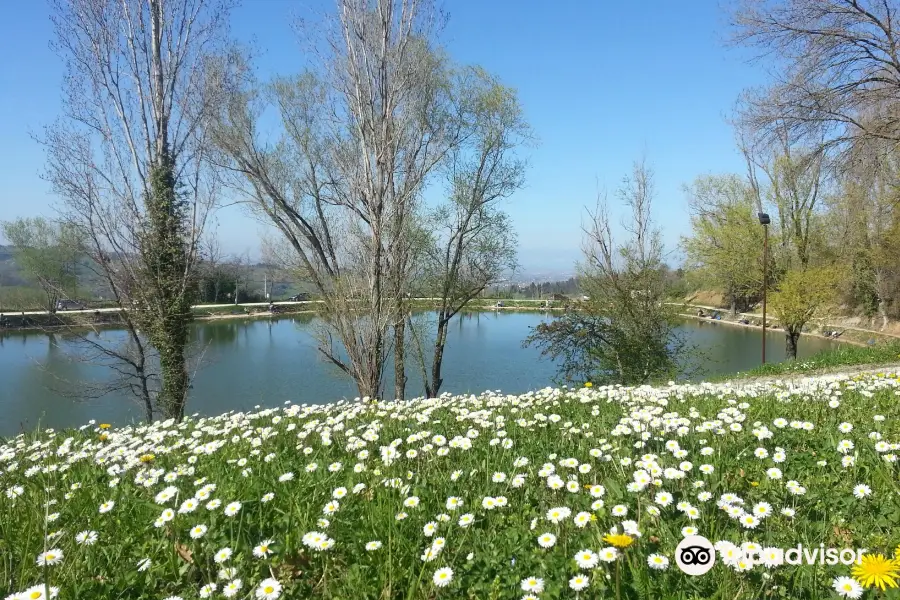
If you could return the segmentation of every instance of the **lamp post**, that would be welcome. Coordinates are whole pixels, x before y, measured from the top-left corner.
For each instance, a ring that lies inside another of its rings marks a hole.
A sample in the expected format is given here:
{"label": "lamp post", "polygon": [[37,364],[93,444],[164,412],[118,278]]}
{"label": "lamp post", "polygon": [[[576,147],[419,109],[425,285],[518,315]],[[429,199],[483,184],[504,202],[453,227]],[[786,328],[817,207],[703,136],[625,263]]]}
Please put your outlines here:
{"label": "lamp post", "polygon": [[766,363],[766,311],[767,289],[768,253],[768,226],[770,223],[770,218],[767,213],[759,212],[758,217],[760,223],[764,228],[763,277],[762,312],[762,364]]}

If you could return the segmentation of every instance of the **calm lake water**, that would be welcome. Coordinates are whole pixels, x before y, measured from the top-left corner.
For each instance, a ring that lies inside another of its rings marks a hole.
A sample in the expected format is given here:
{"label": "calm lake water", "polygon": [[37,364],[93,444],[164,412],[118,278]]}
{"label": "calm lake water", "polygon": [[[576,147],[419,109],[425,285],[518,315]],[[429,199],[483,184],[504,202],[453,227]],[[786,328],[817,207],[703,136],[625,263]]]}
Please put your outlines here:
{"label": "calm lake water", "polygon": [[[230,409],[252,409],[255,405],[276,406],[288,401],[299,403],[323,403],[356,396],[356,388],[349,379],[319,357],[313,336],[316,320],[310,316],[292,318],[206,321],[193,325],[195,342],[203,350],[188,407],[188,413],[217,414]],[[32,332],[0,333],[0,437],[39,425],[57,428],[80,425],[90,419],[119,424],[142,418],[140,407],[121,392],[90,400],[72,399],[84,382],[99,383],[110,376],[108,369],[73,359],[71,339]],[[555,367],[551,361],[541,358],[537,349],[521,345],[533,326],[551,317],[537,312],[483,312],[467,314],[453,321],[444,361],[445,382],[442,391],[479,393],[491,389],[516,394],[554,384]],[[704,356],[699,362],[707,375],[748,370],[760,364],[760,330],[699,321],[686,321],[681,329],[691,343],[702,349]],[[784,360],[783,333],[774,332],[767,336],[767,359],[775,361]],[[801,358],[835,346],[834,342],[805,336],[800,343]],[[408,398],[423,393],[418,374],[410,368]],[[123,334],[111,329],[100,334],[111,340]],[[392,382],[393,366],[386,371]]]}

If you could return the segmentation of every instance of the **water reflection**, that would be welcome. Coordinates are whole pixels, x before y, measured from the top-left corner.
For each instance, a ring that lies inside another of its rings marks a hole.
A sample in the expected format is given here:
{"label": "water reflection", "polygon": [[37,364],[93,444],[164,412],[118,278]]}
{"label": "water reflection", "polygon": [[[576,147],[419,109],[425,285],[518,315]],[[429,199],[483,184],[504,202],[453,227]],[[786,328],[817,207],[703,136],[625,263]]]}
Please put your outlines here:
{"label": "water reflection", "polygon": [[[283,318],[227,319],[197,323],[192,327],[192,349],[197,359],[188,411],[212,415],[231,409],[249,409],[256,405],[281,405],[284,401],[318,403],[356,397],[355,386],[317,351],[315,338],[318,322],[312,313]],[[141,409],[122,391],[97,399],[73,401],[71,397],[82,381],[97,386],[112,380],[110,369],[76,359],[79,337],[64,333],[0,332],[0,435],[7,435],[39,423],[55,427],[81,424],[92,418],[117,424],[141,418]],[[448,344],[445,357],[445,391],[478,393],[493,388],[516,394],[553,384],[555,366],[540,358],[538,349],[521,347],[531,328],[552,316],[533,312],[488,311],[459,314],[448,330]],[[708,351],[700,366],[709,373],[730,372],[752,368],[759,363],[760,331],[692,321],[682,327],[691,342]],[[113,329],[86,333],[90,340],[119,345],[129,339],[125,331]],[[783,334],[776,332],[768,337],[767,352],[775,361],[784,356]],[[801,358],[834,343],[819,338],[801,340]],[[419,370],[410,362],[408,397],[422,393]],[[393,397],[392,376],[387,377],[385,397]],[[434,314],[422,313],[416,318],[434,320]],[[392,375],[393,365],[389,363],[384,371]]]}

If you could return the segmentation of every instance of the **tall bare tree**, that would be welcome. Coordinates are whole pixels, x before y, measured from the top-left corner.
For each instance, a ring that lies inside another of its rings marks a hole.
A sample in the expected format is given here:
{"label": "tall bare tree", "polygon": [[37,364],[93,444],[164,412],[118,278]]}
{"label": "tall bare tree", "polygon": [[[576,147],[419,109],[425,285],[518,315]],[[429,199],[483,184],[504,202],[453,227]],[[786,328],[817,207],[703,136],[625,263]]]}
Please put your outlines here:
{"label": "tall bare tree", "polygon": [[789,128],[780,126],[773,137],[753,127],[747,120],[742,120],[738,126],[741,132],[740,145],[748,166],[748,180],[759,211],[775,210],[781,246],[779,259],[785,268],[789,268],[793,260],[803,269],[810,264],[810,246],[814,229],[813,225],[827,191],[831,175],[827,152],[822,144],[805,145],[792,137]]}
{"label": "tall bare tree", "polygon": [[43,137],[48,153],[48,177],[61,201],[64,218],[84,231],[91,242],[91,257],[100,268],[116,302],[160,357],[161,384],[157,400],[165,416],[182,418],[189,384],[186,353],[199,243],[214,197],[214,182],[207,168],[203,121],[219,101],[218,90],[204,85],[209,57],[220,50],[225,39],[230,2],[223,0],[51,0],[56,37],[54,47],[67,66],[62,117]]}
{"label": "tall bare tree", "polygon": [[748,94],[745,113],[754,128],[777,136],[779,129],[786,128],[793,139],[814,139],[826,146],[845,147],[862,138],[900,141],[900,107],[897,102],[900,92],[900,33],[897,29],[900,7],[892,0],[743,0],[733,14],[735,29],[734,42],[758,49],[760,56],[777,57],[775,80],[770,86]]}
{"label": "tall bare tree", "polygon": [[422,266],[421,281],[423,291],[430,297],[437,298],[434,338],[429,353],[424,352],[421,330],[410,327],[416,337],[414,347],[422,373],[426,396],[436,397],[443,383],[442,364],[450,320],[462,310],[488,286],[499,281],[503,275],[516,268],[517,239],[508,216],[498,205],[523,185],[526,163],[516,154],[521,145],[531,140],[531,132],[524,118],[514,90],[506,87],[480,68],[466,69],[457,88],[463,103],[466,126],[461,142],[449,154],[444,170],[448,199],[432,209],[426,221],[429,238],[416,262]]}
{"label": "tall bare tree", "polygon": [[[280,79],[260,93],[258,83],[248,74],[234,81],[212,81],[215,87],[232,91],[231,101],[222,106],[216,126],[211,130],[221,164],[233,173],[232,184],[247,194],[253,206],[283,234],[293,252],[282,257],[313,285],[321,300],[325,325],[318,349],[327,359],[355,380],[361,396],[377,397],[382,391],[384,365],[392,347],[396,353],[395,392],[402,398],[405,387],[403,343],[407,313],[406,284],[410,270],[412,220],[428,176],[458,138],[460,128],[453,112],[447,62],[433,45],[438,15],[428,1],[338,0],[336,17],[325,26],[327,48],[317,69],[291,79]],[[271,105],[281,113],[284,135],[273,145],[261,135],[260,114]]]}

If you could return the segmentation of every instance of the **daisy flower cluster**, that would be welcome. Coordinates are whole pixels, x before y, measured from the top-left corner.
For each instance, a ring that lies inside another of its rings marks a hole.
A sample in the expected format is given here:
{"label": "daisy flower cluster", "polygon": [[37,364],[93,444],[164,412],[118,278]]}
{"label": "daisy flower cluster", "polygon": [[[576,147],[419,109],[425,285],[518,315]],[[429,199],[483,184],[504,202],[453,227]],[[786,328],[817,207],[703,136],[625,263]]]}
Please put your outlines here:
{"label": "daisy flower cluster", "polygon": [[[895,373],[810,377],[785,381],[548,388],[516,396],[491,392],[378,403],[344,401],[322,405],[286,405],[123,427],[93,422],[68,431],[46,429],[0,441],[0,581],[11,587],[5,600],[119,597],[152,600],[326,598],[486,598],[507,599],[672,597],[673,590],[690,590],[691,597],[727,597],[854,598],[900,585],[900,529],[896,521],[900,474],[900,381]],[[713,541],[718,558],[711,575],[692,579],[675,567],[675,549],[685,536],[703,535]],[[869,549],[858,565],[790,565],[778,560],[778,549],[798,546]],[[797,571],[816,568],[816,577]]]}

